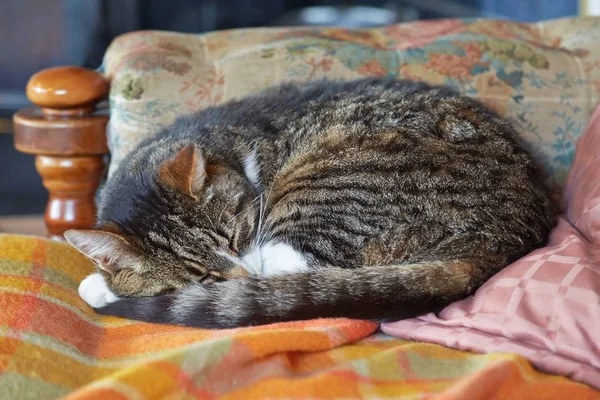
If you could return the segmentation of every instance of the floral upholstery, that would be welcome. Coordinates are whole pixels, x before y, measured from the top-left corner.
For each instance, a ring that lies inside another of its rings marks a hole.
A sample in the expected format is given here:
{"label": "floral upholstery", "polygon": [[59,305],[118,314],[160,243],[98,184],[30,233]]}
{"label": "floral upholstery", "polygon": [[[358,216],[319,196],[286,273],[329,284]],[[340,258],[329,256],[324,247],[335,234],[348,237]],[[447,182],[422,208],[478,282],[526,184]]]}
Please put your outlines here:
{"label": "floral upholstery", "polygon": [[116,39],[106,53],[103,70],[112,81],[109,143],[112,153],[111,172],[137,143],[163,126],[170,124],[177,116],[243,96],[282,81],[303,81],[325,77],[349,79],[370,75],[417,79],[456,87],[468,95],[477,97],[502,114],[512,118],[549,176],[549,181],[557,190],[563,186],[574,154],[576,140],[581,134],[600,94],[600,19],[590,16],[531,24],[482,19],[422,21],[368,30],[353,30],[334,28],[289,28],[232,30],[198,35],[151,31],[143,31],[126,34]]}

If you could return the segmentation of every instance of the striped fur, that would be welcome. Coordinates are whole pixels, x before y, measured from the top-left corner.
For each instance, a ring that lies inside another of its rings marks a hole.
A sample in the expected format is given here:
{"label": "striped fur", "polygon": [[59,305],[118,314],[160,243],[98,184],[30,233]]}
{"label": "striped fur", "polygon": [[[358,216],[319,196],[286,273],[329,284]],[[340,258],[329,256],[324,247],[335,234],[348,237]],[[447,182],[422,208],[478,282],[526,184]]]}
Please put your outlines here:
{"label": "striped fur", "polygon": [[[132,265],[102,269],[109,288],[124,299],[97,310],[103,313],[156,322],[218,328],[322,317],[346,317],[383,320],[407,317],[435,310],[467,295],[507,264],[544,243],[555,222],[555,211],[536,168],[511,125],[474,100],[460,96],[449,89],[405,81],[364,79],[350,82],[325,81],[278,86],[254,96],[187,116],[145,142],[125,160],[105,187],[101,197],[98,229],[125,239],[132,249],[118,252]],[[309,270],[274,276],[261,276],[244,264],[244,256],[266,242],[286,244],[300,254]],[[74,232],[72,243],[84,253],[97,256],[97,251],[74,243],[87,243],[85,233]]]}

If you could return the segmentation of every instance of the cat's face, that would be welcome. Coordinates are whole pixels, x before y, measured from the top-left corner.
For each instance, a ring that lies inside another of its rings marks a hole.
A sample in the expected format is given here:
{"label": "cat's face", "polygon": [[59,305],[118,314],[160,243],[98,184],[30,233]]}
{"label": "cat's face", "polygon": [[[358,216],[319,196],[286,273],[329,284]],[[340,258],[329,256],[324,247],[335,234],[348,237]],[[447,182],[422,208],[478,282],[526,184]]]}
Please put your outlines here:
{"label": "cat's face", "polygon": [[243,176],[218,164],[209,165],[195,146],[190,145],[169,154],[160,162],[145,162],[143,157],[123,164],[121,173],[111,179],[116,182],[105,188],[101,204],[99,229],[93,230],[70,230],[64,234],[68,242],[96,263],[114,294],[123,297],[149,296],[168,292],[195,282],[209,283],[248,275],[237,255],[252,245],[258,214],[256,193]]}

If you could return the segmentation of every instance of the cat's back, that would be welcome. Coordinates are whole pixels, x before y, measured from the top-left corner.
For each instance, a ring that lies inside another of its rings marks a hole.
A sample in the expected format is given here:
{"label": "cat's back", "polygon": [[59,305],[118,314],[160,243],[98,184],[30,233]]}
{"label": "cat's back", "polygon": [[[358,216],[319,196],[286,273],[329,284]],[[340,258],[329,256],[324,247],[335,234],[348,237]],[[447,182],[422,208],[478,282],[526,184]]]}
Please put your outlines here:
{"label": "cat's back", "polygon": [[202,131],[201,127],[233,127],[269,136],[274,134],[279,135],[284,131],[298,131],[304,127],[323,128],[329,125],[347,124],[359,122],[376,126],[385,123],[398,123],[401,113],[419,110],[424,111],[422,103],[424,99],[458,98],[458,94],[447,87],[433,87],[422,82],[376,78],[365,78],[356,80],[346,81],[325,79],[308,82],[295,82],[285,83],[268,88],[261,92],[192,114],[179,118],[173,128],[163,132],[163,135],[186,136],[190,131],[195,132]]}
{"label": "cat's back", "polygon": [[[262,92],[224,106],[225,113],[242,115],[246,117],[257,116],[275,120],[292,121],[307,115],[314,118],[322,118],[326,116],[332,119],[349,116],[354,112],[373,112],[376,105],[387,111],[409,108],[412,102],[417,107],[418,99],[425,97],[440,99],[451,97],[459,97],[458,93],[447,87],[435,87],[422,82],[403,80],[396,80],[392,78],[364,78],[362,79],[346,81],[325,79],[308,82],[291,82],[272,87]],[[338,115],[328,115],[334,113]]]}

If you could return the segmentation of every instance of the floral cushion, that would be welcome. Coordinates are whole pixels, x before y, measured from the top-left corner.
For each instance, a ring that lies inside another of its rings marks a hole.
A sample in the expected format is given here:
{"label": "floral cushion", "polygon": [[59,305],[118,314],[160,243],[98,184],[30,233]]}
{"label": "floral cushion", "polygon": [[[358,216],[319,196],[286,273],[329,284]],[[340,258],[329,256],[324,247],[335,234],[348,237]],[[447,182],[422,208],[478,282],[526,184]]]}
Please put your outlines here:
{"label": "floral cushion", "polygon": [[103,70],[112,81],[109,143],[112,154],[110,174],[137,143],[160,128],[171,123],[177,116],[243,96],[282,81],[304,81],[323,77],[348,79],[371,75],[424,80],[436,84],[448,84],[471,96],[477,97],[502,114],[512,118],[548,175],[550,184],[557,190],[563,186],[574,155],[576,140],[581,134],[600,93],[600,18],[581,17],[532,24],[482,19],[421,21],[368,30],[352,30],[336,28],[282,28],[231,30],[198,35],[151,31],[129,33],[115,39],[106,53]]}

